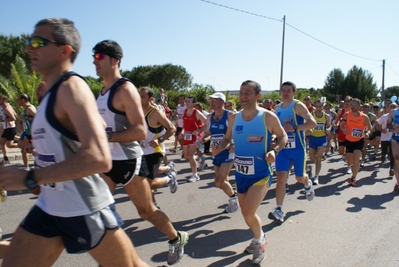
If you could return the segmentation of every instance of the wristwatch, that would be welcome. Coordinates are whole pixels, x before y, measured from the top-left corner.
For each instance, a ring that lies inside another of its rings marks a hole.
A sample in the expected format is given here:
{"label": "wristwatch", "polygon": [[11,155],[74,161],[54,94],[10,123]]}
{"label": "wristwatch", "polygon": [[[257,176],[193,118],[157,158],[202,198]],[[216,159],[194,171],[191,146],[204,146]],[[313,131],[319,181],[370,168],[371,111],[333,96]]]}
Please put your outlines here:
{"label": "wristwatch", "polygon": [[297,125],[293,126],[294,131],[297,131],[297,126],[295,126]]}
{"label": "wristwatch", "polygon": [[278,153],[278,151],[277,150],[273,148],[273,150],[275,153],[276,156]]}
{"label": "wristwatch", "polygon": [[162,143],[163,143],[165,139],[164,138],[163,136],[160,136],[158,139],[159,142]]}
{"label": "wristwatch", "polygon": [[34,177],[34,170],[30,170],[27,175],[25,179],[25,184],[28,189],[33,190],[35,189],[40,186],[37,183],[37,182]]}

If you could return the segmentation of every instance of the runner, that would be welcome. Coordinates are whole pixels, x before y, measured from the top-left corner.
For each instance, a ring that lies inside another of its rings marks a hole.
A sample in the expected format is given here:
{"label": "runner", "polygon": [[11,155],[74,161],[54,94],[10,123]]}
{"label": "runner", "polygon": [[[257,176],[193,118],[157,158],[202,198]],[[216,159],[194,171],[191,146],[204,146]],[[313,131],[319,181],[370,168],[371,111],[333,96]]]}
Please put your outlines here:
{"label": "runner", "polygon": [[[337,135],[337,129],[336,122],[338,118],[338,116],[336,112],[332,109],[331,108],[331,103],[326,103],[324,106],[325,113],[329,115],[330,119],[331,130],[330,131],[328,135],[328,139],[327,146],[325,152],[325,158],[330,150],[332,155],[334,152],[334,150],[338,150]],[[330,144],[332,140],[335,146],[334,147]]]}
{"label": "runner", "polygon": [[396,182],[394,186],[394,191],[398,193],[399,193],[399,109],[397,106],[395,109],[391,109],[391,110],[388,117],[387,124],[387,128],[393,133],[392,135],[391,144],[392,152],[394,160],[394,173],[396,180]]}
{"label": "runner", "polygon": [[7,152],[7,148],[16,148],[19,146],[14,144],[14,139],[17,133],[16,124],[17,115],[12,106],[10,105],[6,96],[1,96],[0,98],[1,116],[0,120],[3,124],[3,132],[0,139],[0,143],[3,154],[4,159],[2,163],[3,166],[10,164]]}
{"label": "runner", "polygon": [[[198,146],[198,140],[202,140],[202,133],[207,127],[206,122],[206,118],[201,112],[197,111],[194,107],[197,101],[195,97],[187,97],[186,102],[187,108],[184,112],[183,117],[183,130],[180,134],[179,138],[184,139],[183,146],[183,154],[185,157],[185,159],[189,161],[192,173],[192,175],[187,178],[187,182],[195,182],[201,179],[197,172],[197,163],[194,155],[197,150]],[[205,158],[200,156],[199,162],[200,168],[205,162]]]}
{"label": "runner", "polygon": [[273,211],[269,213],[268,218],[280,223],[284,223],[284,213],[282,208],[286,191],[286,182],[288,178],[288,172],[293,164],[295,172],[296,180],[304,185],[306,198],[310,201],[314,198],[315,195],[312,183],[309,177],[305,172],[306,168],[306,155],[305,132],[316,127],[316,121],[303,103],[298,100],[294,99],[296,92],[296,85],[291,82],[284,82],[281,87],[280,93],[283,101],[276,107],[276,113],[288,136],[288,141],[286,145],[277,156],[275,165],[277,174],[276,195],[276,207]]}
{"label": "runner", "polygon": [[[338,137],[339,153],[342,157],[340,160],[340,162],[344,163],[345,159],[345,136],[346,136],[342,131],[340,127],[340,122],[345,113],[350,110],[351,106],[350,105],[352,100],[352,96],[346,96],[344,101],[341,104],[342,100],[339,104],[343,106],[338,112],[338,120],[336,121],[338,129]],[[352,174],[352,166],[348,165],[346,173],[348,174]]]}
{"label": "runner", "polygon": [[80,253],[88,251],[93,258],[102,266],[149,266],[140,260],[129,238],[119,226],[118,215],[109,207],[115,202],[106,184],[97,173],[109,170],[111,166],[111,158],[105,135],[103,122],[97,111],[95,100],[89,87],[82,78],[72,71],[73,63],[80,49],[80,37],[72,21],[58,19],[43,19],[36,24],[34,32],[26,41],[25,51],[30,55],[32,69],[40,74],[46,85],[45,94],[38,109],[32,127],[33,144],[36,150],[36,161],[37,169],[28,171],[15,168],[0,168],[0,187],[9,190],[34,189],[41,185],[41,192],[35,205],[13,235],[12,242],[3,259],[2,266],[52,266],[65,248],[68,253]]}
{"label": "runner", "polygon": [[214,181],[216,186],[222,190],[229,198],[228,206],[223,210],[227,213],[231,213],[238,210],[238,205],[237,194],[233,189],[228,179],[229,174],[233,165],[234,154],[229,152],[233,145],[231,144],[223,151],[218,153],[217,155],[214,155],[215,151],[214,148],[217,148],[220,142],[224,137],[227,131],[227,128],[229,124],[228,117],[230,117],[233,112],[224,109],[224,103],[226,99],[224,93],[215,93],[207,97],[210,101],[210,105],[213,112],[207,116],[207,124],[209,127],[205,132],[203,140],[210,140],[212,149],[212,153],[214,157],[213,162],[215,174],[215,178]]}
{"label": "runner", "polygon": [[188,241],[188,234],[185,232],[177,232],[170,221],[166,214],[156,208],[153,204],[150,186],[146,178],[149,174],[148,167],[144,158],[142,157],[143,153],[138,142],[146,138],[146,129],[143,111],[141,107],[140,97],[137,90],[130,80],[121,77],[119,67],[123,54],[122,49],[116,42],[107,40],[97,43],[93,49],[94,64],[96,68],[97,75],[103,79],[104,85],[97,99],[98,110],[106,124],[106,128],[112,159],[112,169],[102,175],[110,188],[111,192],[115,191],[116,185],[122,184],[129,197],[136,207],[141,218],[150,222],[169,238],[168,264],[175,264],[182,258],[184,251],[184,247]]}
{"label": "runner", "polygon": [[[172,194],[176,192],[178,188],[178,184],[176,180],[176,171],[174,168],[174,163],[170,162],[168,166],[161,166],[164,151],[163,142],[173,135],[176,129],[172,122],[167,119],[165,114],[155,106],[151,105],[154,95],[152,88],[148,87],[143,87],[139,92],[142,106],[145,116],[145,120],[147,128],[147,136],[145,140],[140,141],[140,143],[144,153],[144,157],[149,170],[149,174],[147,177],[152,190],[168,185]],[[155,176],[159,173],[167,173],[167,177],[158,178]],[[153,201],[155,206],[158,207],[155,200],[154,193],[153,195]]]}
{"label": "runner", "polygon": [[[239,97],[242,109],[238,114],[229,114],[228,121],[228,129],[224,137],[220,142],[218,147],[214,147],[216,156],[223,151],[231,144],[234,139],[235,147],[235,161],[236,170],[235,172],[239,204],[245,221],[253,233],[254,237],[250,244],[244,251],[253,254],[252,261],[255,264],[259,264],[264,261],[266,256],[265,251],[267,244],[267,238],[262,229],[262,225],[260,217],[255,213],[266,194],[272,182],[270,163],[274,162],[276,155],[285,145],[287,141],[287,136],[279,121],[274,113],[265,109],[258,107],[257,102],[261,96],[261,87],[257,82],[248,80],[243,82],[240,88],[240,93]],[[273,133],[279,139],[274,149],[271,149],[271,140]]]}
{"label": "runner", "polygon": [[310,161],[315,163],[315,176],[311,178],[313,185],[319,185],[319,174],[321,169],[323,153],[324,153],[326,146],[327,148],[328,139],[327,135],[328,135],[330,128],[330,116],[323,111],[323,104],[321,100],[317,100],[315,104],[315,111],[311,112],[317,124],[317,126],[313,129],[312,133],[309,137],[309,151]]}
{"label": "runner", "polygon": [[[31,134],[31,124],[36,113],[36,108],[30,103],[30,99],[29,95],[25,94],[21,94],[17,99],[18,104],[23,108],[23,109],[20,115],[20,123],[21,123],[23,127],[23,131],[18,142],[19,149],[20,147],[21,149],[22,157],[24,166],[26,170],[30,170],[29,165],[29,161],[28,154],[25,148],[28,143],[32,141]],[[40,83],[38,87],[43,86],[43,83]]]}
{"label": "runner", "polygon": [[[178,104],[176,108],[176,112],[175,113],[177,117],[177,126],[175,134],[175,137],[174,148],[169,150],[171,151],[169,152],[176,153],[177,151],[177,144],[179,143],[182,148],[183,146],[183,139],[179,139],[180,133],[182,132],[183,126],[183,116],[184,112],[186,109],[185,101],[185,97],[184,95],[180,95],[178,100]],[[182,158],[184,158],[184,156],[182,153]]]}
{"label": "runner", "polygon": [[381,131],[375,129],[374,127],[377,120],[377,116],[369,110],[371,110],[370,105],[366,103],[366,104],[363,105],[363,109],[362,112],[367,115],[370,121],[371,125],[371,130],[369,138],[366,138],[362,152],[362,159],[360,162],[360,167],[364,167],[365,159],[368,145],[373,145],[374,147],[374,157],[373,155],[372,160],[376,160],[376,155],[378,151],[379,147],[381,132]]}
{"label": "runner", "polygon": [[345,142],[346,148],[346,152],[348,164],[351,167],[353,163],[352,175],[348,182],[351,186],[356,186],[356,176],[359,171],[360,167],[360,159],[364,144],[364,139],[368,137],[371,126],[368,116],[358,110],[360,110],[361,101],[356,98],[351,100],[351,110],[345,113],[341,120],[340,124],[340,128],[345,135],[346,140]]}

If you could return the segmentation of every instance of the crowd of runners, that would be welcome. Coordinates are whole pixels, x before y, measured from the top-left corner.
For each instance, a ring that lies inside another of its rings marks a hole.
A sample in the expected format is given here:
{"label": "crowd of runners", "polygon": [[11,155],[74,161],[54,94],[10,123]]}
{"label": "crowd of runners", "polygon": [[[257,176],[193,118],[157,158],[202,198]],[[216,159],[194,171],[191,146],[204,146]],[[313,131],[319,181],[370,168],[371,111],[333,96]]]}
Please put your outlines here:
{"label": "crowd of runners", "polygon": [[[162,89],[156,96],[150,87],[136,88],[130,80],[121,76],[119,68],[123,55],[122,47],[113,40],[99,41],[93,48],[93,63],[97,74],[105,83],[98,96],[94,97],[89,87],[80,75],[72,71],[74,61],[79,52],[81,39],[72,21],[65,19],[43,19],[35,25],[34,31],[26,41],[25,51],[31,57],[32,69],[41,74],[43,80],[38,89],[41,104],[36,109],[30,102],[30,97],[24,93],[17,98],[23,112],[17,115],[5,96],[0,98],[1,120],[4,129],[0,142],[3,155],[3,165],[8,165],[7,148],[20,146],[25,169],[0,167],[0,181],[1,197],[5,202],[8,190],[29,189],[38,196],[38,201],[18,227],[10,243],[0,243],[0,253],[4,266],[31,266],[33,256],[36,266],[51,266],[65,248],[68,253],[89,252],[100,266],[149,266],[140,258],[125,232],[120,227],[123,223],[115,208],[113,194],[118,185],[122,186],[141,218],[150,222],[168,238],[168,255],[166,260],[169,265],[178,263],[189,240],[188,233],[175,228],[166,214],[157,206],[154,191],[168,185],[171,195],[178,190],[178,175],[174,162],[168,161],[164,141],[174,139],[174,145],[170,150],[171,154],[181,152],[182,159],[187,160],[192,174],[185,178],[189,184],[201,180],[199,172],[207,167],[206,156],[212,156],[215,186],[226,195],[225,213],[240,212],[254,237],[245,249],[252,257],[253,264],[262,264],[268,240],[262,229],[262,222],[256,212],[276,176],[276,204],[267,217],[279,223],[284,223],[283,207],[289,173],[294,173],[297,182],[303,184],[306,199],[311,202],[315,197],[314,186],[319,185],[321,167],[328,154],[339,153],[347,165],[348,183],[356,187],[357,174],[367,160],[374,161],[381,146],[381,164],[389,160],[390,175],[399,176],[399,111],[396,104],[386,99],[382,107],[348,96],[335,107],[322,99],[312,102],[308,95],[302,101],[295,99],[297,88],[293,82],[284,82],[280,89],[281,100],[266,99],[261,103],[261,85],[251,80],[244,81],[240,86],[239,100],[241,109],[237,111],[232,101],[227,100],[224,94],[217,92],[209,96],[209,114],[195,97],[180,95],[175,113],[176,121],[172,123],[171,112],[167,104],[168,98]],[[235,169],[235,187],[228,181],[231,169]],[[29,166],[28,153],[35,153],[35,166]],[[367,155],[367,146],[374,147],[373,153]],[[394,190],[399,192],[399,185],[395,183]],[[18,126],[22,134],[16,138]]]}

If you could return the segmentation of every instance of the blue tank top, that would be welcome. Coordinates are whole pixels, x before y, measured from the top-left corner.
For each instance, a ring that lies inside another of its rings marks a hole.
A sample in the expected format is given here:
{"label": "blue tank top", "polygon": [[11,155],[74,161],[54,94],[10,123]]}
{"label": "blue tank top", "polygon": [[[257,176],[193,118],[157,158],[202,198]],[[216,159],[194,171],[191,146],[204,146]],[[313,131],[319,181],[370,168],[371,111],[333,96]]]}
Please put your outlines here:
{"label": "blue tank top", "polygon": [[[399,125],[399,109],[397,108],[396,108],[393,114],[393,121],[392,121],[394,125],[395,127],[395,125]],[[392,135],[392,139],[394,139],[394,140],[399,142],[399,134],[393,133]]]}
{"label": "blue tank top", "polygon": [[242,118],[242,111],[236,114],[236,118],[233,127],[233,138],[235,145],[235,157],[234,161],[236,168],[235,175],[239,178],[264,178],[271,175],[271,171],[270,166],[265,159],[266,153],[270,150],[271,138],[271,134],[268,130],[265,123],[265,115],[266,113],[264,109],[260,109],[255,117],[250,121],[244,121]]}
{"label": "blue tank top", "polygon": [[[224,110],[223,116],[222,117],[219,121],[215,121],[214,118],[214,111],[211,116],[209,128],[210,134],[211,146],[215,146],[218,147],[220,143],[220,142],[224,137],[226,133],[228,125],[228,110]],[[218,154],[217,157],[227,157],[229,153],[229,152],[228,148]]]}
{"label": "blue tank top", "polygon": [[[280,121],[280,122],[283,127],[285,123],[289,123],[293,126],[297,126],[303,124],[304,124],[304,119],[300,116],[295,113],[294,109],[295,105],[298,101],[294,99],[286,108],[282,108],[282,102],[278,105],[276,110],[276,114]],[[306,145],[305,140],[305,136],[304,131],[298,131],[294,132],[287,132],[288,140],[286,145],[284,149],[293,149],[298,148],[305,149]]]}

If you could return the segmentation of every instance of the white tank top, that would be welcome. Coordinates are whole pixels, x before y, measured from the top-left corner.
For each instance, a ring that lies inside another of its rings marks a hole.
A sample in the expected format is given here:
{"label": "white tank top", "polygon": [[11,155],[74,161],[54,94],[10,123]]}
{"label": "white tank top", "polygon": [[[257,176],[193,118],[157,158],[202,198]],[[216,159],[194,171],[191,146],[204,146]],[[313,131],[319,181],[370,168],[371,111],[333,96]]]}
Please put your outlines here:
{"label": "white tank top", "polygon": [[[122,78],[114,84],[104,95],[99,94],[97,100],[98,109],[100,114],[106,123],[106,131],[111,132],[118,131],[126,129],[131,126],[125,113],[117,110],[112,106],[112,100],[116,90],[123,82],[130,81],[126,78]],[[139,158],[144,154],[138,142],[136,141],[131,142],[109,142],[112,160],[126,160]]]}
{"label": "white tank top", "polygon": [[[50,184],[41,185],[41,191],[36,205],[50,215],[62,217],[69,217],[87,215],[99,210],[113,203],[114,200],[105,182],[98,174],[94,174],[76,179]],[[46,167],[63,161],[71,155],[75,153],[80,149],[81,145],[76,136],[61,125],[56,118],[53,111],[56,96],[59,84],[75,73],[70,72],[52,87],[43,98],[37,110],[32,126],[32,131],[33,145],[36,151],[35,161],[37,168]]]}
{"label": "white tank top", "polygon": [[183,116],[185,109],[186,111],[186,106],[182,106],[179,104],[178,103],[177,109],[178,123],[178,127],[182,128],[183,126]]}

